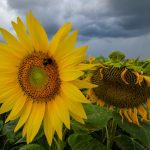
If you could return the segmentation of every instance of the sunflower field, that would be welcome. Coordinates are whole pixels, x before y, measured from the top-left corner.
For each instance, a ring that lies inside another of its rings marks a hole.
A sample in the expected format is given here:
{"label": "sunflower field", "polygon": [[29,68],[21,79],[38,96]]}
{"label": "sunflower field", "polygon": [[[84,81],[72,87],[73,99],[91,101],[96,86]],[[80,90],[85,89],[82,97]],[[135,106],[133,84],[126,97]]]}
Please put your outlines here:
{"label": "sunflower field", "polygon": [[72,28],[72,23],[67,23],[62,26],[50,40],[45,30],[30,10],[26,16],[26,24],[18,17],[16,22],[11,22],[16,33],[16,37],[1,27],[0,31],[5,41],[0,43],[0,150],[150,150],[150,60],[142,60],[139,58],[129,59],[120,51],[114,51],[106,58],[102,56],[96,57],[88,57],[86,51],[89,46],[83,46],[76,48],[76,44],[78,32],[77,30],[70,32]]}

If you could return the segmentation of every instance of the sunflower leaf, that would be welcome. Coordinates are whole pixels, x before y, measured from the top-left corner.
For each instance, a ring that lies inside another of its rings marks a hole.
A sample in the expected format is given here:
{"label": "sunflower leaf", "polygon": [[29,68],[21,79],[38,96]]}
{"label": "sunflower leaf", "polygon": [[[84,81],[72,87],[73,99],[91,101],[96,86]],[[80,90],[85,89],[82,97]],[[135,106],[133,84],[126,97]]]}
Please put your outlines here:
{"label": "sunflower leaf", "polygon": [[93,137],[87,134],[73,134],[69,136],[68,141],[69,144],[72,150],[109,150],[105,147],[107,146],[105,146],[97,140],[93,138],[91,138]]}
{"label": "sunflower leaf", "polygon": [[71,126],[75,133],[89,133],[89,131],[86,127],[86,126],[74,120],[71,121]]}
{"label": "sunflower leaf", "polygon": [[40,145],[36,144],[30,144],[22,146],[19,150],[44,150]]}
{"label": "sunflower leaf", "polygon": [[13,120],[15,121],[12,121],[8,123],[7,123],[3,126],[2,133],[4,135],[5,135],[10,143],[14,143],[18,141],[22,136],[21,132],[14,133],[14,128],[16,125],[16,121],[18,120]]}
{"label": "sunflower leaf", "polygon": [[122,135],[118,136],[115,140],[115,141],[118,147],[122,150],[146,150],[146,148],[144,147],[134,139],[125,135]]}
{"label": "sunflower leaf", "polygon": [[85,103],[84,108],[86,112],[87,116],[88,119],[84,122],[86,123],[85,125],[88,129],[93,131],[101,129],[105,127],[106,127],[107,123],[112,117],[112,111],[109,111],[108,109],[100,107],[96,105],[90,104],[86,104]]}
{"label": "sunflower leaf", "polygon": [[133,124],[129,124],[125,119],[122,124],[121,117],[117,114],[115,112],[114,117],[114,118],[116,122],[119,126],[121,128],[128,133],[134,138],[140,141],[143,145],[149,149],[150,149],[150,141],[149,143],[150,135],[150,123],[146,122],[144,122],[140,123],[140,126],[135,125]]}

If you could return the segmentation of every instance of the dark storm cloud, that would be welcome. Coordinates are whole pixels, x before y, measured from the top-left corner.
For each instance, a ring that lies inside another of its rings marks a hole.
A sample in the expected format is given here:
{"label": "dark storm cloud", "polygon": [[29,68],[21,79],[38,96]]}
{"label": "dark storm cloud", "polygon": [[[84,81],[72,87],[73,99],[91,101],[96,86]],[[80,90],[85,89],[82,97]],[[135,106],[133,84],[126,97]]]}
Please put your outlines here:
{"label": "dark storm cloud", "polygon": [[106,0],[107,6],[107,10],[101,13],[101,9],[99,9],[91,11],[85,10],[80,13],[84,13],[82,14],[90,17],[88,18],[92,21],[84,28],[82,28],[81,33],[84,35],[89,36],[104,37],[131,37],[140,36],[145,34],[150,33],[150,1],[148,0]]}
{"label": "dark storm cloud", "polygon": [[32,9],[35,15],[42,23],[50,36],[57,30],[59,26],[68,21],[71,21],[75,27],[79,29],[80,37],[84,37],[85,39],[93,37],[103,38],[104,37],[133,37],[140,36],[145,34],[150,33],[150,0],[92,0],[71,0],[73,1],[65,0],[31,0],[7,0],[9,7],[23,14],[28,10]]}
{"label": "dark storm cloud", "polygon": [[49,35],[50,36],[56,32],[56,31],[59,27],[61,23],[60,24],[59,16],[62,12],[61,13],[62,9],[60,5],[60,7],[57,7],[61,0],[54,0],[56,1],[48,0],[15,0],[7,0],[8,4],[8,6],[12,9],[16,10],[19,16],[22,15],[24,18],[25,21],[25,15],[27,11],[32,10],[32,11],[34,15],[42,24],[46,30]]}
{"label": "dark storm cloud", "polygon": [[[96,56],[101,55],[107,56],[112,50],[120,50],[124,52],[128,57],[136,57],[141,56],[140,58],[149,58],[150,40],[150,0],[1,0],[0,11],[0,17],[1,19],[0,26],[5,28],[14,34],[14,32],[10,23],[11,20],[16,20],[16,17],[19,16],[25,21],[26,12],[32,9],[34,15],[42,24],[45,28],[50,38],[60,26],[69,21],[73,23],[73,28],[79,30],[79,36],[77,46],[86,44],[90,46],[87,54]],[[2,39],[0,35],[0,41]]]}
{"label": "dark storm cloud", "polygon": [[118,22],[115,23],[122,27],[122,30],[124,30],[129,33],[128,34],[129,36],[133,36],[142,35],[150,32],[150,1],[148,0],[113,0],[109,0],[109,6],[111,9],[111,13],[115,16],[119,18]]}

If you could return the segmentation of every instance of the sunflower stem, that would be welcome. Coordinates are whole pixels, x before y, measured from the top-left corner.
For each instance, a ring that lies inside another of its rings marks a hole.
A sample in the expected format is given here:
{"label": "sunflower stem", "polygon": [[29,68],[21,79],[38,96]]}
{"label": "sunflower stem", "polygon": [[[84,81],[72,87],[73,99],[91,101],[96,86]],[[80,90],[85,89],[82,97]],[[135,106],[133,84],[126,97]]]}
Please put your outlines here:
{"label": "sunflower stem", "polygon": [[63,150],[64,148],[64,146],[63,141],[61,141],[58,137],[57,141],[55,137],[54,139],[55,143],[57,147],[57,150]]}
{"label": "sunflower stem", "polygon": [[110,149],[111,149],[113,144],[113,140],[115,136],[117,125],[114,120],[114,119],[110,121],[106,127],[106,131],[107,143],[107,148]]}
{"label": "sunflower stem", "polygon": [[63,136],[61,141],[58,137],[56,141],[55,137],[54,140],[56,144],[58,150],[64,150],[66,144],[65,141],[65,136],[67,132],[67,128],[65,128],[63,132]]}

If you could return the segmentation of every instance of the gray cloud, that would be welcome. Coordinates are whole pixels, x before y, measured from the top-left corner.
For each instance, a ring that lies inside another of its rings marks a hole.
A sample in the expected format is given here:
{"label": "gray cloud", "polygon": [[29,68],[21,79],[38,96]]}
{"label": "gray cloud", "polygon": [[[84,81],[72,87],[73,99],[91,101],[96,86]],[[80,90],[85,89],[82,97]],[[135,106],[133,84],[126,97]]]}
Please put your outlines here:
{"label": "gray cloud", "polygon": [[42,24],[45,28],[50,38],[64,22],[72,22],[75,30],[77,28],[79,31],[79,39],[77,45],[88,44],[90,47],[88,53],[96,56],[100,54],[107,56],[112,50],[121,50],[126,53],[128,57],[130,57],[142,55],[141,58],[145,58],[149,55],[150,39],[150,1],[148,0],[87,0],[38,0],[3,0],[0,9],[0,17],[1,19],[0,26],[7,28],[11,32],[13,31],[10,25],[10,20],[16,20],[16,16],[21,16],[25,22],[26,12],[32,9],[34,15]]}
{"label": "gray cloud", "polygon": [[33,1],[27,0],[7,0],[9,7],[23,14],[28,10],[32,9],[35,14],[41,21],[49,34],[50,35],[54,33],[60,25],[67,21],[71,21],[79,30],[80,36],[88,38],[95,37],[103,38],[104,37],[133,37],[142,35],[146,34],[150,32],[150,1],[148,0],[119,0],[88,0],[90,1],[84,0],[71,0],[73,1],[65,0],[54,0],[56,1],[50,0],[31,0]]}

